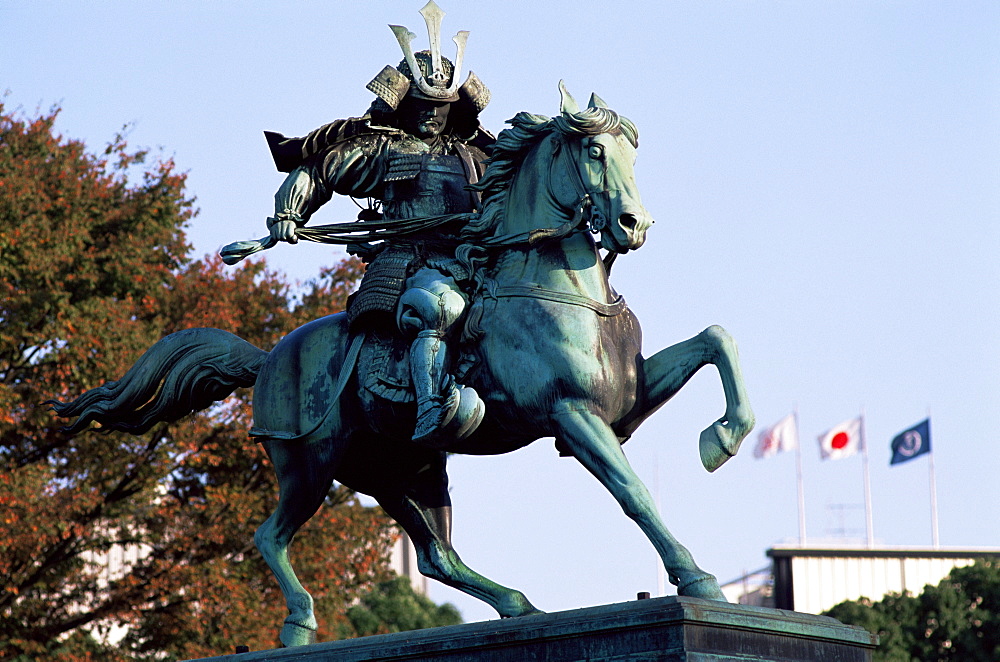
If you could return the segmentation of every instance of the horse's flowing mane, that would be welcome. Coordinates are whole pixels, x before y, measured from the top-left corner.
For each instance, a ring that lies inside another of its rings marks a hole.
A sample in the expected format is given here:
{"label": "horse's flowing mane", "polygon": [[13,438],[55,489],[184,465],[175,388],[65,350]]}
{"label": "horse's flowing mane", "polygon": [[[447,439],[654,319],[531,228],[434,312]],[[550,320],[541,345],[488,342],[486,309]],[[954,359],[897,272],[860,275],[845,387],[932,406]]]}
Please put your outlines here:
{"label": "horse's flowing mane", "polygon": [[470,222],[463,231],[463,235],[476,237],[492,235],[503,221],[510,184],[531,148],[551,133],[557,131],[564,136],[594,135],[620,130],[634,147],[638,147],[638,130],[631,121],[606,108],[588,108],[576,113],[565,113],[554,118],[522,112],[506,122],[512,126],[499,134],[485,172],[480,181],[468,188],[482,193],[483,205],[479,217]]}

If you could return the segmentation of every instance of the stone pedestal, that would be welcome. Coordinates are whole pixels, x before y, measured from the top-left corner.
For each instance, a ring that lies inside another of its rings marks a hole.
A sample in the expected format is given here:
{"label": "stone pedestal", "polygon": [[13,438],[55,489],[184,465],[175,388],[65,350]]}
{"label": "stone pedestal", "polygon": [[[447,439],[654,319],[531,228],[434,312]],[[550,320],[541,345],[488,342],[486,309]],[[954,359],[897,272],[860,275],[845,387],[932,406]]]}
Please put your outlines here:
{"label": "stone pedestal", "polygon": [[215,662],[354,662],[384,660],[527,662],[598,662],[643,661],[698,662],[719,661],[789,662],[810,661],[835,662],[870,662],[877,639],[862,628],[844,625],[830,618],[780,610],[742,606],[690,598],[667,597],[512,619],[491,621],[305,646],[207,658]]}

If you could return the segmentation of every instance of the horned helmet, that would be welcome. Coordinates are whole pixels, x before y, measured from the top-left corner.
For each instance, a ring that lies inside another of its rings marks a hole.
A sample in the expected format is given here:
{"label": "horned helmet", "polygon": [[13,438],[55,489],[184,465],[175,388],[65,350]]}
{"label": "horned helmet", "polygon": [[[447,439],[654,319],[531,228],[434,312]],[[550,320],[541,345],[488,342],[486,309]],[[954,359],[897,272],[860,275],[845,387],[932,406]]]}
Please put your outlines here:
{"label": "horned helmet", "polygon": [[371,112],[381,115],[391,115],[398,109],[403,99],[408,96],[453,104],[452,115],[474,128],[478,123],[478,115],[490,101],[490,91],[474,73],[470,71],[464,83],[458,84],[465,46],[469,34],[466,30],[458,32],[453,39],[457,47],[455,64],[441,55],[440,29],[444,13],[433,0],[429,1],[420,11],[426,23],[430,45],[430,49],[414,53],[410,43],[417,36],[403,26],[389,25],[403,51],[404,59],[395,67],[387,65],[366,87],[377,96]]}

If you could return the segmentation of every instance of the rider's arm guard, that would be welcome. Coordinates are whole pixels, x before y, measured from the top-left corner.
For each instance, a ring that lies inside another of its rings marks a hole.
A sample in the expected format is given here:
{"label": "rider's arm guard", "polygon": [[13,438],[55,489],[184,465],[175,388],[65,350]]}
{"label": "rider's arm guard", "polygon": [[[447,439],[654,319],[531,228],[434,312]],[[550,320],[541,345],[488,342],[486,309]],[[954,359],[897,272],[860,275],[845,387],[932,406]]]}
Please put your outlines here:
{"label": "rider's arm guard", "polygon": [[327,191],[316,167],[312,165],[299,166],[289,174],[275,195],[275,211],[274,216],[267,219],[267,226],[269,230],[273,224],[282,221],[293,221],[300,227],[306,224],[311,215],[323,204],[329,200],[331,196]]}

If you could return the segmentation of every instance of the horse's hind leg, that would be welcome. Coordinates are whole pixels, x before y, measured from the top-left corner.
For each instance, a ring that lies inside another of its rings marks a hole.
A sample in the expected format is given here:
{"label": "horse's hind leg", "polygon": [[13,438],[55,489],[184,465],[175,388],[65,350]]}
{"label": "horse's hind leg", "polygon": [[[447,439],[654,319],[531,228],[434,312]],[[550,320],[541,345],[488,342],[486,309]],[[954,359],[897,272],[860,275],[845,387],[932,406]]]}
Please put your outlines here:
{"label": "horse's hind leg", "polygon": [[263,444],[272,462],[279,484],[279,501],[275,510],[256,532],[254,538],[256,546],[274,574],[285,597],[289,614],[281,631],[280,640],[286,646],[305,645],[316,641],[317,622],[313,610],[313,599],[297,578],[288,557],[288,546],[294,535],[315,513],[322,504],[333,482],[333,468],[328,451],[323,451],[321,443],[298,440],[292,442],[265,440]]}
{"label": "horse's hind leg", "polygon": [[576,458],[611,492],[627,515],[634,520],[652,543],[663,561],[670,581],[678,587],[678,595],[726,601],[716,578],[698,567],[689,551],[674,538],[661,520],[651,496],[628,462],[623,452],[618,438],[607,423],[591,412],[581,403],[563,403],[562,407],[552,415],[559,428],[559,438]]}
{"label": "horse's hind leg", "polygon": [[539,612],[520,591],[502,586],[472,570],[461,559],[452,546],[451,539],[452,514],[445,469],[445,458],[443,452],[432,466],[417,473],[410,484],[399,488],[393,487],[374,496],[386,512],[402,526],[414,544],[421,573],[484,601],[492,606],[501,617],[516,617]]}

